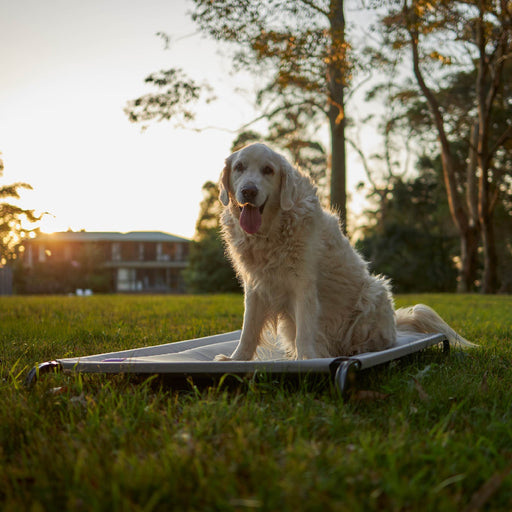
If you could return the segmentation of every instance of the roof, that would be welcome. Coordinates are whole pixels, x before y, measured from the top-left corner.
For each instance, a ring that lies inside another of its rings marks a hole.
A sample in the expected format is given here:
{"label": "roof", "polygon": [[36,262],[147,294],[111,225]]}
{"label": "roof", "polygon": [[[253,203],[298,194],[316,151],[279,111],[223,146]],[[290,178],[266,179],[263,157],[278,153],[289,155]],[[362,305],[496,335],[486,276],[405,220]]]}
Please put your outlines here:
{"label": "roof", "polygon": [[190,242],[190,240],[185,238],[176,236],[168,233],[156,231],[137,231],[125,233],[117,232],[92,232],[80,231],[78,232],[69,231],[65,232],[58,232],[50,234],[42,233],[33,240],[40,241],[84,242],[98,242],[102,241],[119,242],[131,241],[134,242]]}

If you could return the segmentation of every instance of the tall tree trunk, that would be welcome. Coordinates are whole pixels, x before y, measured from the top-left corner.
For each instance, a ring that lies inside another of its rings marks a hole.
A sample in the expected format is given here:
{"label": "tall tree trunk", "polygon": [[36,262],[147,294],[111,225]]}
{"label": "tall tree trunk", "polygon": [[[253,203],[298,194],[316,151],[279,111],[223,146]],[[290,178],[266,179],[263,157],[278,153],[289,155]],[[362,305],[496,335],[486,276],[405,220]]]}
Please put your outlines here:
{"label": "tall tree trunk", "polygon": [[460,233],[460,249],[461,265],[459,272],[457,287],[457,292],[462,293],[466,293],[474,291],[474,290],[478,267],[478,257],[479,235],[478,229],[474,226],[469,226],[464,232]]}
{"label": "tall tree trunk", "polygon": [[329,116],[331,136],[331,169],[330,192],[330,204],[332,209],[337,212],[340,218],[344,232],[346,233],[346,164],[344,120],[341,124],[336,121],[337,115],[330,112]]}
{"label": "tall tree trunk", "polygon": [[487,218],[481,219],[481,229],[484,259],[484,271],[482,279],[481,292],[487,294],[496,293],[498,289],[497,264],[497,256],[494,233],[494,228],[492,219]]}
{"label": "tall tree trunk", "polygon": [[[498,289],[497,265],[498,261],[494,234],[493,217],[493,211],[494,209],[489,200],[490,194],[490,186],[487,167],[481,161],[480,165],[479,188],[479,198],[478,205],[479,221],[481,229],[482,242],[484,259],[484,269],[481,286],[481,292],[487,294],[496,293]],[[485,150],[479,153],[479,160],[486,154]]]}
{"label": "tall tree trunk", "polygon": [[345,232],[346,232],[346,164],[345,131],[344,90],[346,84],[345,80],[346,58],[345,31],[345,21],[343,9],[343,0],[331,0],[329,17],[331,37],[331,46],[328,61],[329,108],[328,113],[331,136],[331,165],[330,198],[331,208],[338,212]]}
{"label": "tall tree trunk", "polygon": [[465,207],[464,202],[459,192],[450,144],[447,137],[442,112],[439,104],[431,89],[426,85],[420,66],[420,61],[418,47],[419,41],[418,22],[413,11],[409,9],[406,0],[403,4],[403,13],[406,21],[409,34],[412,53],[414,74],[421,91],[428,103],[438,135],[440,146],[444,181],[451,215],[459,234],[461,246],[461,264],[459,276],[459,291],[467,291],[471,289],[476,277],[476,260],[478,240],[474,235],[475,226],[470,220],[468,212]]}
{"label": "tall tree trunk", "polygon": [[478,263],[479,230],[478,223],[473,221],[469,216],[463,205],[461,198],[457,190],[455,175],[451,151],[447,139],[440,137],[441,141],[441,157],[445,184],[450,212],[455,225],[459,233],[461,252],[460,250],[461,265],[459,270],[458,285],[457,290],[460,292],[469,292],[473,290],[477,275]]}
{"label": "tall tree trunk", "polygon": [[466,172],[466,200],[468,215],[468,224],[465,232],[461,234],[460,246],[461,260],[461,266],[457,288],[458,292],[465,293],[474,291],[478,269],[478,252],[480,236],[480,228],[478,210],[477,149],[479,137],[479,123],[475,122],[471,129],[471,134]]}
{"label": "tall tree trunk", "polygon": [[477,71],[476,93],[478,104],[478,136],[477,159],[480,172],[478,183],[478,210],[484,256],[484,270],[481,288],[482,293],[496,293],[498,288],[497,269],[497,255],[494,235],[493,220],[494,209],[490,201],[491,187],[489,172],[493,152],[489,147],[493,106],[496,95],[500,86],[504,60],[501,56],[506,55],[507,50],[503,48],[504,42],[499,43],[493,55],[488,55],[486,50],[487,38],[487,25],[485,19],[488,6],[483,2],[478,2],[479,12],[478,23],[476,27],[476,40],[479,51],[479,59]]}

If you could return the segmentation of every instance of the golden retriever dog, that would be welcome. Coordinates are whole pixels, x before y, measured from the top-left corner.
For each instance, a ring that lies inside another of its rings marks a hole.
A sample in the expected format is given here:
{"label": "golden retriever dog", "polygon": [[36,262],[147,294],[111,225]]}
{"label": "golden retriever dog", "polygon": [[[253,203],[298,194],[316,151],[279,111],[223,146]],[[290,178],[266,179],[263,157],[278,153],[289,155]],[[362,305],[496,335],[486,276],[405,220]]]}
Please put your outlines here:
{"label": "golden retriever dog", "polygon": [[383,277],[371,275],[365,262],[342,233],[337,215],[321,207],[314,185],[307,176],[295,168],[282,156],[263,144],[257,143],[245,147],[227,157],[219,184],[220,200],[224,206],[221,216],[223,235],[231,261],[244,286],[245,308],[241,339],[231,356],[218,355],[216,360],[252,360],[259,346],[270,337],[282,345],[289,357],[300,359],[346,356],[389,348],[421,333],[442,332],[453,342],[471,344],[459,336],[431,309],[424,305],[394,311],[389,281]]}

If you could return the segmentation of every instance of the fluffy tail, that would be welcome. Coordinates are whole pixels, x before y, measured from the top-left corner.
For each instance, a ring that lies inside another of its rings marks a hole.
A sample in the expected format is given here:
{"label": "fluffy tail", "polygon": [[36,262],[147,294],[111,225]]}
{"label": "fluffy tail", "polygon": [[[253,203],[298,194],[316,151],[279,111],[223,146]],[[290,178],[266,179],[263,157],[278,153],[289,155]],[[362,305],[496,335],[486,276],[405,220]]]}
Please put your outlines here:
{"label": "fluffy tail", "polygon": [[459,344],[467,346],[478,346],[467,340],[454,331],[434,310],[424,304],[419,304],[412,307],[398,309],[395,313],[396,317],[397,333],[397,344],[405,343],[405,338],[410,339],[419,333],[441,333],[445,335],[451,344]]}

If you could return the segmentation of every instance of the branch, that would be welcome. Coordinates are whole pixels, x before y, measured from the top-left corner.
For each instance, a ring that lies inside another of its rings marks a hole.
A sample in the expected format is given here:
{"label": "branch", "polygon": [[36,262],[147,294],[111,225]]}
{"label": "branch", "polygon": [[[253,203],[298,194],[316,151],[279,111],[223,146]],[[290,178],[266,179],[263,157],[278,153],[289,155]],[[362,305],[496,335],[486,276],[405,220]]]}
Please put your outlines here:
{"label": "branch", "polygon": [[490,198],[489,205],[489,211],[490,213],[494,212],[497,203],[500,196],[500,191],[499,186],[495,186]]}
{"label": "branch", "polygon": [[308,0],[300,0],[302,3],[308,6],[319,13],[327,17],[329,17],[329,11],[326,11],[324,10],[313,2],[314,1]]}
{"label": "branch", "polygon": [[210,130],[215,130],[232,134],[238,133],[238,130],[231,129],[219,126],[209,125],[201,127],[195,127],[189,126],[183,123],[175,123],[175,127],[183,130],[187,130],[192,132],[199,133]]}
{"label": "branch", "polygon": [[319,109],[322,113],[326,114],[325,110],[318,105],[314,102],[310,100],[305,102],[303,101],[299,101],[296,103],[288,103],[279,107],[275,108],[273,111],[264,113],[256,118],[241,126],[237,131],[241,131],[246,129],[255,123],[264,119],[271,119],[275,116],[281,112],[289,109],[295,107],[299,107],[307,104]]}
{"label": "branch", "polygon": [[[419,65],[419,53],[418,49],[419,39],[419,31],[414,26],[409,19],[410,13],[406,0],[404,1],[402,10],[407,31],[409,34],[413,60],[413,68],[416,79],[420,88],[428,103],[433,116],[435,125],[437,130],[441,147],[441,156],[443,164],[443,171],[450,211],[455,222],[459,230],[463,232],[467,229],[468,222],[467,215],[463,205],[460,200],[452,158],[451,150],[444,126],[444,122],[439,103],[431,90],[426,84]],[[418,22],[414,18],[413,22]]]}
{"label": "branch", "polygon": [[512,138],[512,125],[509,125],[507,128],[497,140],[489,152],[489,158],[491,158],[495,153],[508,139]]}
{"label": "branch", "polygon": [[[434,122],[438,131],[440,139],[444,149],[448,150],[448,143],[444,127],[444,123],[439,104],[437,100],[429,87],[427,86],[420,68],[419,61],[419,53],[418,49],[419,35],[418,30],[411,27],[407,23],[407,29],[411,39],[411,47],[413,59],[413,66],[414,74],[420,88],[428,103],[434,118]],[[408,15],[408,10],[404,2],[404,14]]]}
{"label": "branch", "polygon": [[479,132],[478,121],[475,121],[471,127],[470,140],[468,141],[469,147],[469,151],[466,169],[466,180],[467,184],[466,193],[466,200],[470,217],[474,225],[478,226],[479,222],[478,211],[478,201],[477,178],[476,170],[477,166],[478,136]]}
{"label": "branch", "polygon": [[375,182],[372,177],[369,165],[365,155],[363,151],[349,137],[346,137],[346,142],[354,149],[361,159],[365,172],[369,181],[373,188],[375,193],[378,193],[378,188]]}
{"label": "branch", "polygon": [[18,188],[22,188],[32,190],[32,186],[26,183],[19,182],[13,184],[0,187],[0,198],[5,198],[9,197],[19,199],[20,197],[18,190]]}
{"label": "branch", "polygon": [[325,110],[319,105],[312,101],[297,101],[297,103],[288,103],[276,108],[270,112],[266,112],[260,115],[248,122],[235,129],[223,128],[225,127],[211,125],[202,127],[191,127],[184,123],[176,123],[176,127],[181,129],[199,133],[208,130],[214,130],[221,131],[232,134],[236,134],[245,130],[254,124],[264,119],[271,119],[283,111],[296,107],[300,107],[306,104],[310,105],[318,109],[326,115]]}
{"label": "branch", "polygon": [[369,71],[366,77],[361,80],[358,84],[351,87],[345,94],[346,104],[353,97],[358,90],[359,90],[374,77],[374,74],[370,71]]}

